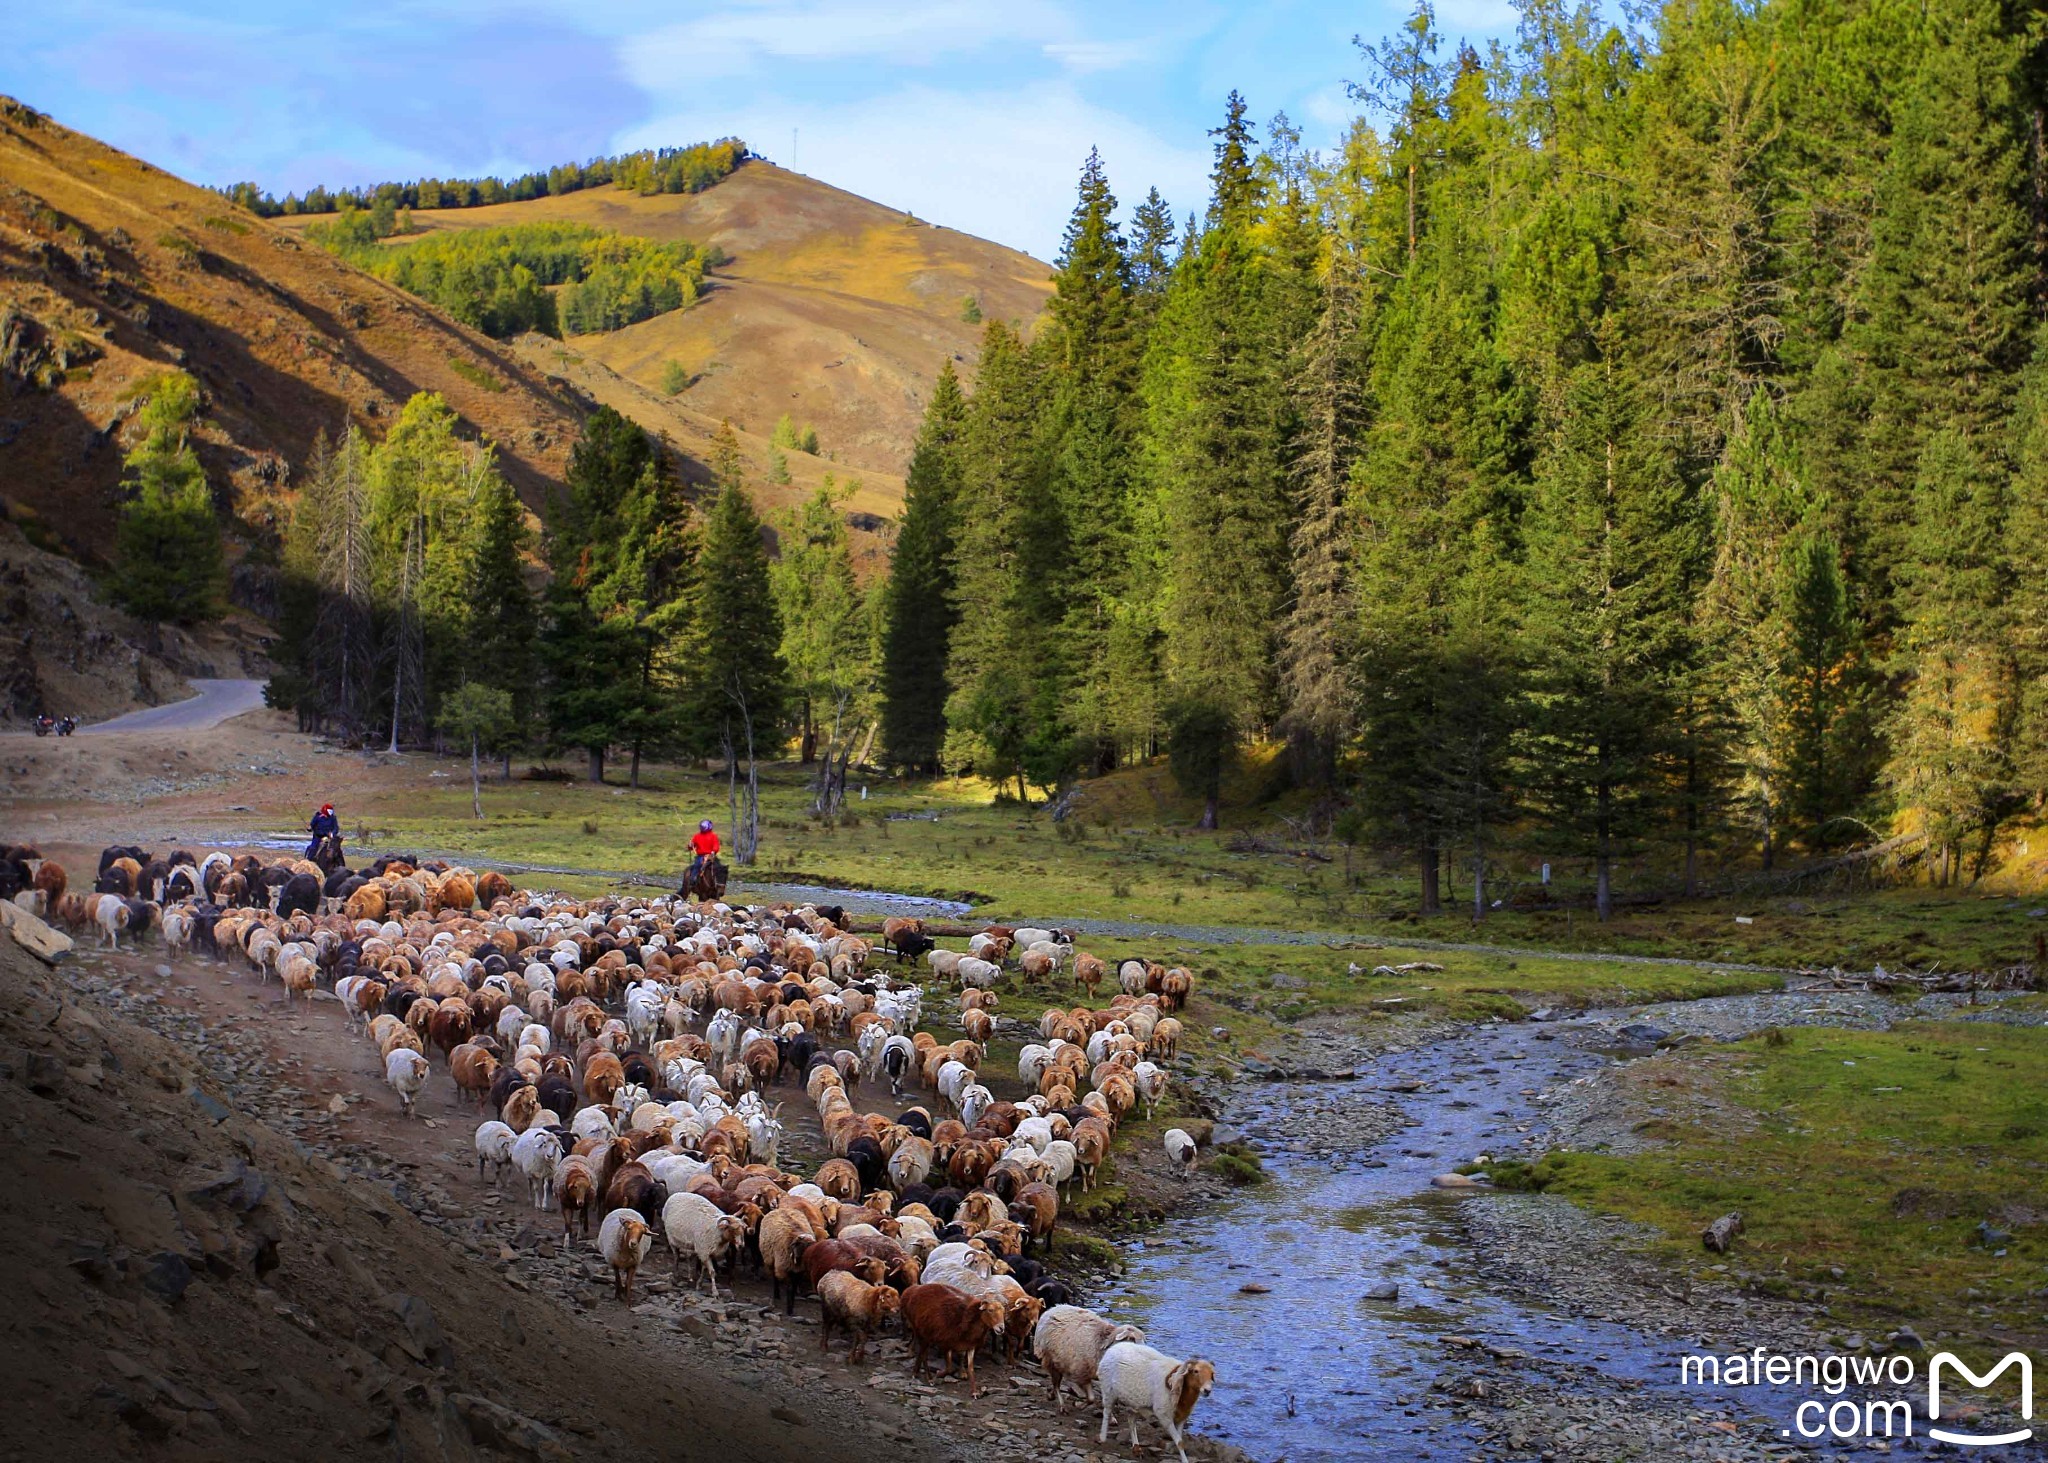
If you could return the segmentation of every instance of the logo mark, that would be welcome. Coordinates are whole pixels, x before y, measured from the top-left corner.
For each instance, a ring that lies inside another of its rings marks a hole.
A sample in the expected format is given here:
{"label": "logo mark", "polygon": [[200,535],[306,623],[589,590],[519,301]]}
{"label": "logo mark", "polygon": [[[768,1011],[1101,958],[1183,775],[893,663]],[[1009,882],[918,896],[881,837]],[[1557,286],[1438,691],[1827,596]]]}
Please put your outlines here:
{"label": "logo mark", "polygon": [[[1928,1416],[1931,1422],[1941,1416],[1941,1379],[1944,1366],[1950,1367],[1974,1389],[1989,1389],[2008,1368],[2017,1368],[2020,1386],[2020,1417],[2030,1422],[2033,1416],[2033,1375],[2031,1358],[2022,1352],[2010,1352],[1984,1374],[1977,1374],[1950,1352],[1935,1354],[1928,1369]],[[1964,1447],[1988,1447],[2024,1442],[2032,1438],[2034,1431],[2030,1428],[1993,1436],[1956,1433],[1937,1427],[1929,1427],[1928,1435],[1937,1440]]]}

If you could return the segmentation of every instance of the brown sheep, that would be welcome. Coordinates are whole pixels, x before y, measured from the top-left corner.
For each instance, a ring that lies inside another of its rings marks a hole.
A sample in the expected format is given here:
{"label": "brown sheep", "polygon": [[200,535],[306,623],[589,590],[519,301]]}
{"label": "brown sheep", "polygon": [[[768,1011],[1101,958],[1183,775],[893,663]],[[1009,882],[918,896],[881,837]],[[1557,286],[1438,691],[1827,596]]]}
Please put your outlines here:
{"label": "brown sheep", "polygon": [[839,1271],[825,1274],[817,1287],[822,1309],[820,1350],[828,1350],[831,1332],[835,1324],[853,1337],[848,1362],[853,1365],[863,1358],[866,1342],[880,1326],[900,1313],[899,1293],[888,1286],[869,1283],[848,1272]]}
{"label": "brown sheep", "polygon": [[771,1277],[771,1300],[782,1298],[783,1286],[787,1286],[785,1314],[793,1313],[799,1269],[805,1251],[819,1239],[819,1232],[800,1203],[786,1203],[765,1215],[760,1222],[758,1245],[763,1270]]}
{"label": "brown sheep", "polygon": [[1004,1332],[1006,1309],[999,1300],[972,1296],[945,1284],[918,1284],[903,1292],[900,1304],[903,1321],[915,1344],[914,1376],[922,1380],[930,1352],[941,1351],[946,1359],[942,1375],[951,1376],[956,1355],[964,1354],[971,1398],[980,1397],[975,1370],[975,1355],[991,1338]]}
{"label": "brown sheep", "polygon": [[583,1090],[585,1099],[588,1103],[601,1106],[608,1105],[625,1084],[623,1067],[618,1058],[609,1052],[599,1052],[590,1056],[583,1070]]}

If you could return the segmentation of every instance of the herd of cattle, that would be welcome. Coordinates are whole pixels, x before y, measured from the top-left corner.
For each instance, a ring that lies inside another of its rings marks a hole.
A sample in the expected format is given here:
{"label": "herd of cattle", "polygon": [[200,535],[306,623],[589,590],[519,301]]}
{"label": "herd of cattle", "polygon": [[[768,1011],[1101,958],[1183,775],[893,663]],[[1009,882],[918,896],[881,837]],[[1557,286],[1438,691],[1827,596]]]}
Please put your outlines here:
{"label": "herd of cattle", "polygon": [[[242,960],[293,997],[330,991],[376,1054],[403,1112],[410,1114],[437,1069],[486,1115],[474,1135],[479,1174],[517,1170],[537,1208],[559,1211],[566,1245],[592,1232],[624,1301],[657,1238],[716,1295],[720,1268],[763,1276],[787,1311],[808,1291],[822,1306],[821,1347],[843,1331],[855,1362],[879,1328],[901,1326],[921,1377],[934,1356],[961,1361],[974,1396],[976,1354],[1037,1357],[1062,1411],[1067,1393],[1099,1396],[1103,1442],[1118,1410],[1154,1418],[1186,1462],[1182,1429],[1215,1378],[1208,1361],[1175,1359],[1146,1345],[1143,1332],[1075,1305],[1073,1289],[1046,1267],[1065,1192],[1090,1185],[1123,1118],[1162,1099],[1194,978],[1189,971],[1131,959],[1112,969],[1057,930],[989,927],[958,952],[939,948],[918,920],[887,920],[879,943],[851,932],[841,909],[610,898],[584,901],[517,890],[503,875],[385,856],[361,871],[231,855],[107,848],[89,894],[30,846],[0,848],[0,896],[113,947],[158,929],[166,948]],[[1070,972],[1090,1001],[1044,1011],[1017,1061],[1017,1100],[998,1099],[982,1071],[1010,970],[1032,983]],[[826,1155],[807,1176],[782,1167],[781,1083],[800,1089],[815,1110]],[[891,958],[957,984],[956,1040],[921,1029],[927,988],[881,967]],[[886,1082],[894,1099],[914,1088],[930,1096],[891,1115],[857,1108],[853,1095]],[[1178,1128],[1164,1138],[1168,1157],[1191,1170],[1197,1144]],[[1096,1007],[1095,991],[1113,976],[1118,992]]]}

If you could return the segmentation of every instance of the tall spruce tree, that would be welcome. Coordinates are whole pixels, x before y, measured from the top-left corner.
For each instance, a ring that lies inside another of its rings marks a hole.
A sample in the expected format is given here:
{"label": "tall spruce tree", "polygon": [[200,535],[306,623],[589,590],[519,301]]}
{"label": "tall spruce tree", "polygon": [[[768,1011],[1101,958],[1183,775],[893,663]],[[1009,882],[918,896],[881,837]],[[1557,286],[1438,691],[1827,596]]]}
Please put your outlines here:
{"label": "tall spruce tree", "polygon": [[905,478],[905,500],[894,545],[883,606],[881,738],[886,762],[926,774],[938,772],[944,743],[950,637],[958,613],[949,586],[960,469],[958,454],[968,406],[949,359],[939,372]]}
{"label": "tall spruce tree", "polygon": [[1060,511],[1051,490],[1047,442],[1044,366],[1004,323],[992,320],[985,330],[976,386],[963,431],[952,594],[956,622],[949,646],[946,760],[971,765],[1000,786],[1014,783],[1019,801],[1029,798],[1029,784],[1052,785],[1067,771],[1071,751],[1054,633],[1060,611],[1056,593],[1062,556]]}
{"label": "tall spruce tree", "polygon": [[[522,730],[530,731],[536,709],[531,695],[536,682],[536,641],[538,629],[534,598],[526,580],[525,557],[531,538],[523,506],[508,481],[493,469],[484,481],[471,519],[465,578],[468,623],[465,639],[469,656],[470,683],[504,694],[505,724],[489,738],[504,757],[504,775],[509,779],[514,744]],[[472,698],[471,712],[481,704]]]}
{"label": "tall spruce tree", "polygon": [[1603,921],[1613,912],[1613,868],[1656,829],[1675,728],[1676,674],[1688,657],[1685,587],[1700,549],[1699,524],[1669,452],[1646,430],[1642,387],[1618,355],[1611,324],[1603,341],[1609,353],[1576,369],[1569,380],[1557,435],[1540,467],[1527,525],[1527,612],[1535,675],[1527,778],[1548,839],[1560,853],[1589,859],[1594,868],[1596,911]]}
{"label": "tall spruce tree", "polygon": [[2001,0],[1958,0],[1930,9],[1913,71],[1902,78],[1893,135],[1876,192],[1870,247],[1845,340],[1846,362],[1826,377],[1808,409],[1823,440],[1814,456],[1818,485],[1842,510],[1852,565],[1873,624],[1886,630],[1904,618],[1899,582],[1915,515],[1915,487],[1923,446],[1932,434],[1950,430],[1972,438],[1988,453],[2004,425],[2031,342],[2032,297],[2040,279],[2026,197],[2029,126],[2023,72],[2028,42]]}
{"label": "tall spruce tree", "polygon": [[[741,763],[775,756],[781,749],[789,692],[787,671],[781,652],[782,632],[760,520],[745,489],[735,481],[722,487],[705,521],[689,616],[686,703],[692,733],[700,750],[721,753],[735,776]],[[742,829],[742,862],[750,851]]]}
{"label": "tall spruce tree", "polygon": [[2012,569],[2006,549],[2006,487],[2002,474],[1967,434],[1946,430],[1927,439],[1914,488],[1914,518],[1899,570],[1899,599],[1906,619],[1899,639],[1901,667],[1910,678],[1892,723],[1892,759],[1886,774],[1908,830],[1925,833],[1942,884],[1959,877],[1967,857],[1981,875],[1999,824],[2021,804],[2011,777],[2020,698],[2007,613]]}
{"label": "tall spruce tree", "polygon": [[1114,217],[1116,201],[1093,149],[1083,165],[1076,204],[1060,255],[1042,348],[1050,367],[1048,437],[1053,446],[1050,487],[1060,516],[1066,562],[1066,606],[1057,631],[1069,720],[1097,771],[1111,768],[1132,737],[1128,719],[1135,700],[1142,702],[1143,668],[1125,653],[1118,625],[1129,596],[1130,546],[1129,499],[1137,358],[1129,263]]}
{"label": "tall spruce tree", "polygon": [[[1169,717],[1182,734],[1221,737],[1219,746],[1183,761],[1220,768],[1237,742],[1269,726],[1279,711],[1276,645],[1286,603],[1291,506],[1284,451],[1294,423],[1283,371],[1305,323],[1306,284],[1264,248],[1260,230],[1267,196],[1243,99],[1233,92],[1216,139],[1208,222],[1183,252],[1148,346],[1142,386],[1144,488],[1139,510],[1148,570],[1157,586],[1151,608],[1162,633]],[[1202,826],[1215,827],[1219,787],[1213,783],[1203,798]]]}

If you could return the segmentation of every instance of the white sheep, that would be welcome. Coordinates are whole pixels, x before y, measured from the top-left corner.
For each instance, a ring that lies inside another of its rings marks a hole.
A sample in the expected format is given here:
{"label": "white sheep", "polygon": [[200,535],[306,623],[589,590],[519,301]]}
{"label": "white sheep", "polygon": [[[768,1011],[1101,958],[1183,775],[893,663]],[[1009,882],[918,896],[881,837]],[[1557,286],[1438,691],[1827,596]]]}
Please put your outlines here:
{"label": "white sheep", "polygon": [[401,1047],[390,1051],[385,1062],[385,1080],[398,1095],[404,1116],[415,1116],[415,1103],[429,1076],[430,1069],[427,1059],[419,1052]]}
{"label": "white sheep", "polygon": [[1178,1360],[1140,1342],[1120,1341],[1108,1346],[1099,1359],[1096,1379],[1103,1410],[1098,1442],[1107,1443],[1117,1405],[1126,1407],[1131,1421],[1130,1445],[1137,1448],[1139,1411],[1147,1408],[1175,1446],[1182,1463],[1188,1463],[1182,1433],[1194,1406],[1213,1389],[1214,1366],[1204,1359]]}
{"label": "white sheep", "polygon": [[493,1165],[492,1183],[497,1188],[505,1169],[511,1164],[517,1135],[503,1122],[494,1119],[483,1122],[476,1131],[474,1140],[480,1179],[487,1162]]}
{"label": "white sheep", "polygon": [[1145,1116],[1149,1121],[1158,1102],[1164,1097],[1167,1086],[1167,1076],[1163,1069],[1149,1061],[1140,1060],[1131,1071],[1132,1081],[1138,1095],[1145,1104]]}
{"label": "white sheep", "polygon": [[683,1256],[689,1255],[696,1264],[699,1282],[708,1277],[712,1297],[717,1298],[716,1267],[719,1260],[738,1253],[746,1238],[745,1220],[725,1214],[701,1194],[686,1192],[671,1195],[661,1213],[663,1232],[674,1255],[678,1276],[681,1272]]}
{"label": "white sheep", "polygon": [[544,1211],[552,1199],[554,1169],[563,1152],[559,1139],[547,1129],[536,1125],[519,1134],[513,1146],[512,1161],[526,1178],[535,1209]]}
{"label": "white sheep", "polygon": [[1192,1177],[1198,1157],[1198,1145],[1191,1135],[1178,1128],[1171,1128],[1163,1136],[1163,1146],[1169,1160],[1180,1167],[1183,1179]]}
{"label": "white sheep", "polygon": [[996,985],[1001,975],[1000,967],[986,960],[969,957],[959,961],[957,967],[958,978],[962,986],[989,989]]}
{"label": "white sheep", "polygon": [[1051,1383],[1057,1411],[1065,1412],[1065,1395],[1070,1389],[1086,1400],[1093,1400],[1099,1361],[1109,1346],[1121,1342],[1144,1342],[1147,1334],[1135,1325],[1114,1323],[1092,1311],[1075,1305],[1054,1306],[1043,1313],[1034,1331],[1033,1348]]}

